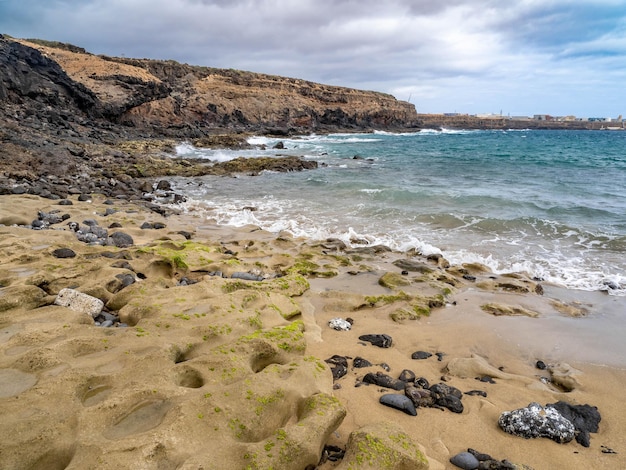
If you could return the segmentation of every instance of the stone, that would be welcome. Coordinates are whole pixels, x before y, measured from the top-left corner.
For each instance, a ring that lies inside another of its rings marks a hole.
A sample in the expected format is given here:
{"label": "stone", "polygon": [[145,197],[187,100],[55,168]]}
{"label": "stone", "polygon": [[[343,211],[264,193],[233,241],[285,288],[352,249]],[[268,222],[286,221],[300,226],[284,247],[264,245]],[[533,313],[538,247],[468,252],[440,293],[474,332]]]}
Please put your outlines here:
{"label": "stone", "polygon": [[52,255],[57,258],[63,259],[76,257],[76,254],[72,249],[68,248],[58,248],[58,249],[53,250]]}
{"label": "stone", "polygon": [[415,351],[411,356],[412,359],[417,360],[422,360],[430,358],[432,355],[431,353],[423,351]]}
{"label": "stone", "polygon": [[554,404],[547,404],[546,406],[557,410],[560,414],[571,422],[574,426],[576,430],[576,441],[584,447],[590,447],[590,433],[597,433],[599,429],[599,424],[602,419],[597,407],[586,404],[584,405],[572,405],[564,401],[560,401]]}
{"label": "stone", "polygon": [[55,305],[66,307],[72,310],[92,316],[94,318],[98,316],[104,307],[104,304],[102,300],[96,298],[73,289],[65,288],[59,292],[54,302]]}
{"label": "stone", "polygon": [[522,408],[511,411],[506,411],[502,413],[498,421],[499,426],[506,432],[510,434],[526,438],[530,438],[545,437],[553,440],[558,443],[565,443],[569,442],[574,438],[575,432],[575,427],[570,421],[560,414],[558,410],[552,407],[543,407],[539,404],[534,402],[529,404],[527,408]]}
{"label": "stone", "polygon": [[405,395],[411,400],[415,407],[432,407],[435,403],[431,393],[429,390],[427,390],[413,386],[412,384],[408,383],[405,387]]}
{"label": "stone", "polygon": [[367,373],[363,379],[363,382],[373,384],[387,388],[398,390],[404,390],[405,386],[405,382],[401,381],[381,372],[374,373]]}
{"label": "stone", "polygon": [[346,331],[350,330],[352,326],[351,323],[341,318],[332,318],[328,323],[329,327],[338,331]]}
{"label": "stone", "polygon": [[114,232],[109,236],[107,244],[118,247],[123,248],[133,246],[134,242],[133,238],[129,235],[123,232]]}
{"label": "stone", "polygon": [[360,368],[371,367],[373,364],[369,361],[361,357],[355,357],[353,361],[353,367],[356,368]]}
{"label": "stone", "polygon": [[384,405],[397,409],[406,413],[412,416],[416,416],[417,412],[415,407],[411,399],[404,395],[394,394],[385,394],[380,397],[379,402]]}
{"label": "stone", "polygon": [[398,379],[404,382],[414,382],[416,378],[416,376],[414,372],[410,370],[406,369],[404,369],[401,373]]}
{"label": "stone", "polygon": [[480,461],[471,453],[469,452],[462,452],[450,458],[450,463],[464,470],[475,470],[479,468]]}
{"label": "stone", "polygon": [[335,381],[347,374],[347,370],[348,364],[346,357],[337,355],[334,355],[330,358],[325,360],[326,363],[330,364],[330,368],[332,373],[333,379]]}
{"label": "stone", "polygon": [[392,339],[389,335],[383,334],[369,334],[367,335],[363,335],[359,336],[359,340],[369,342],[374,345],[383,348],[387,348],[391,347],[392,343]]}

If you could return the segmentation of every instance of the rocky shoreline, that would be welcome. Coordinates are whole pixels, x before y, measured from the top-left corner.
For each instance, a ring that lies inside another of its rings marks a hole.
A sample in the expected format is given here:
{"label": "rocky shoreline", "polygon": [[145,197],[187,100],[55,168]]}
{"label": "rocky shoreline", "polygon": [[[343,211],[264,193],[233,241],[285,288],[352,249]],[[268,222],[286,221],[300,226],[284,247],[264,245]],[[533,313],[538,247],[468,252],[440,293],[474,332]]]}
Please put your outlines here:
{"label": "rocky shoreline", "polygon": [[[184,139],[199,147],[246,148],[249,132],[278,135],[316,131],[417,130],[414,109],[386,95],[236,71],[222,71],[159,61],[96,57],[74,46],[0,38],[0,350],[0,409],[4,432],[0,447],[1,468],[291,469],[602,468],[624,468],[626,420],[622,412],[625,369],[571,360],[558,348],[538,348],[526,332],[541,329],[547,318],[568,319],[596,315],[594,303],[582,303],[523,273],[496,275],[479,265],[450,266],[443,257],[394,252],[383,246],[349,247],[337,239],[317,242],[264,232],[256,227],[224,228],[176,208],[186,195],[172,191],[168,177],[315,170],[317,163],[293,157],[240,159],[222,164],[173,157],[175,145]],[[557,327],[547,333],[555,338],[564,335]],[[270,94],[277,106],[263,102]],[[492,325],[509,325],[505,333]]]}
{"label": "rocky shoreline", "polygon": [[443,258],[423,258],[416,253],[394,253],[382,247],[351,249],[335,239],[319,243],[263,232],[253,227],[234,230],[171,211],[149,211],[143,204],[93,193],[87,201],[75,194],[58,201],[31,195],[1,195],[0,224],[2,267],[0,271],[0,407],[8,434],[0,447],[4,468],[129,468],[140,460],[145,468],[434,468],[617,468],[623,460],[621,432],[626,426],[619,408],[625,371],[527,357],[484,331],[476,337],[435,320],[462,308],[464,292],[477,287],[485,293],[477,315],[545,314],[555,303],[542,295],[541,283],[519,275],[495,276],[480,266],[450,266]]}

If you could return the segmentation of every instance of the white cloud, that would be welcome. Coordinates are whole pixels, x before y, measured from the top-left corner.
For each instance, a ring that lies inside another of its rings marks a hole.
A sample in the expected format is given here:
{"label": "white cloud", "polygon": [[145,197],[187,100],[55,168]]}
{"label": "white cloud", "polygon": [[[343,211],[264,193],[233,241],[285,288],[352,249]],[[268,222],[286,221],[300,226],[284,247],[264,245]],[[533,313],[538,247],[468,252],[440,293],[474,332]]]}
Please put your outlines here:
{"label": "white cloud", "polygon": [[[487,112],[500,107],[531,114],[538,108],[553,114],[590,114],[594,106],[599,114],[619,114],[618,103],[626,103],[625,93],[618,84],[626,69],[626,0],[450,0],[443,2],[428,0],[124,0],[0,0],[0,31],[20,37],[36,37],[73,43],[96,53],[169,59],[200,65],[236,68],[302,78],[322,82],[390,92],[403,99],[419,100],[418,110],[431,111]],[[598,86],[611,93],[598,92]]]}

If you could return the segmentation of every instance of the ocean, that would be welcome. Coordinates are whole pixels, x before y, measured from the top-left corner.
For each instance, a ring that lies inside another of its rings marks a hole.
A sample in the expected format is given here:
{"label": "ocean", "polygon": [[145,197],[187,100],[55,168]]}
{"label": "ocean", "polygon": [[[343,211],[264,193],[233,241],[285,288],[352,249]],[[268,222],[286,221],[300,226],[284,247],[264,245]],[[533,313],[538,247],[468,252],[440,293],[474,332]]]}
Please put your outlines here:
{"label": "ocean", "polygon": [[[183,207],[215,223],[236,226],[252,224],[275,233],[283,231],[312,239],[339,238],[351,245],[383,244],[400,251],[415,249],[424,254],[440,253],[453,264],[481,262],[497,273],[521,272],[572,289],[606,292],[616,296],[626,296],[626,132],[603,131],[518,130],[514,131],[452,130],[427,130],[406,134],[385,133],[313,135],[277,139],[255,136],[248,141],[266,150],[201,150],[183,142],[177,148],[177,156],[222,161],[242,156],[296,155],[319,162],[317,170],[287,173],[266,172],[256,176],[183,178],[174,180],[175,189],[189,198]],[[284,143],[284,150],[272,149],[280,141]]]}

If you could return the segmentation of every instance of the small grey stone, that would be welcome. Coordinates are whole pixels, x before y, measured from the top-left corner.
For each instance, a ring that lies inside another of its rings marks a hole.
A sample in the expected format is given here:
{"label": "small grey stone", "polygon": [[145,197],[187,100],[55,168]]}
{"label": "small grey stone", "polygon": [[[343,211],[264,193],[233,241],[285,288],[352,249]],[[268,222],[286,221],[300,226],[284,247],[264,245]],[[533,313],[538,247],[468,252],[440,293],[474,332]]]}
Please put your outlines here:
{"label": "small grey stone", "polygon": [[432,355],[431,353],[423,351],[415,351],[411,356],[412,359],[418,360],[422,360],[430,358]]}
{"label": "small grey stone", "polygon": [[102,322],[100,326],[103,327],[111,327],[113,325],[113,321],[109,320],[105,320],[107,321]]}
{"label": "small grey stone", "polygon": [[479,468],[480,462],[475,456],[468,452],[462,452],[450,458],[450,462],[454,465],[464,470],[475,470]]}

